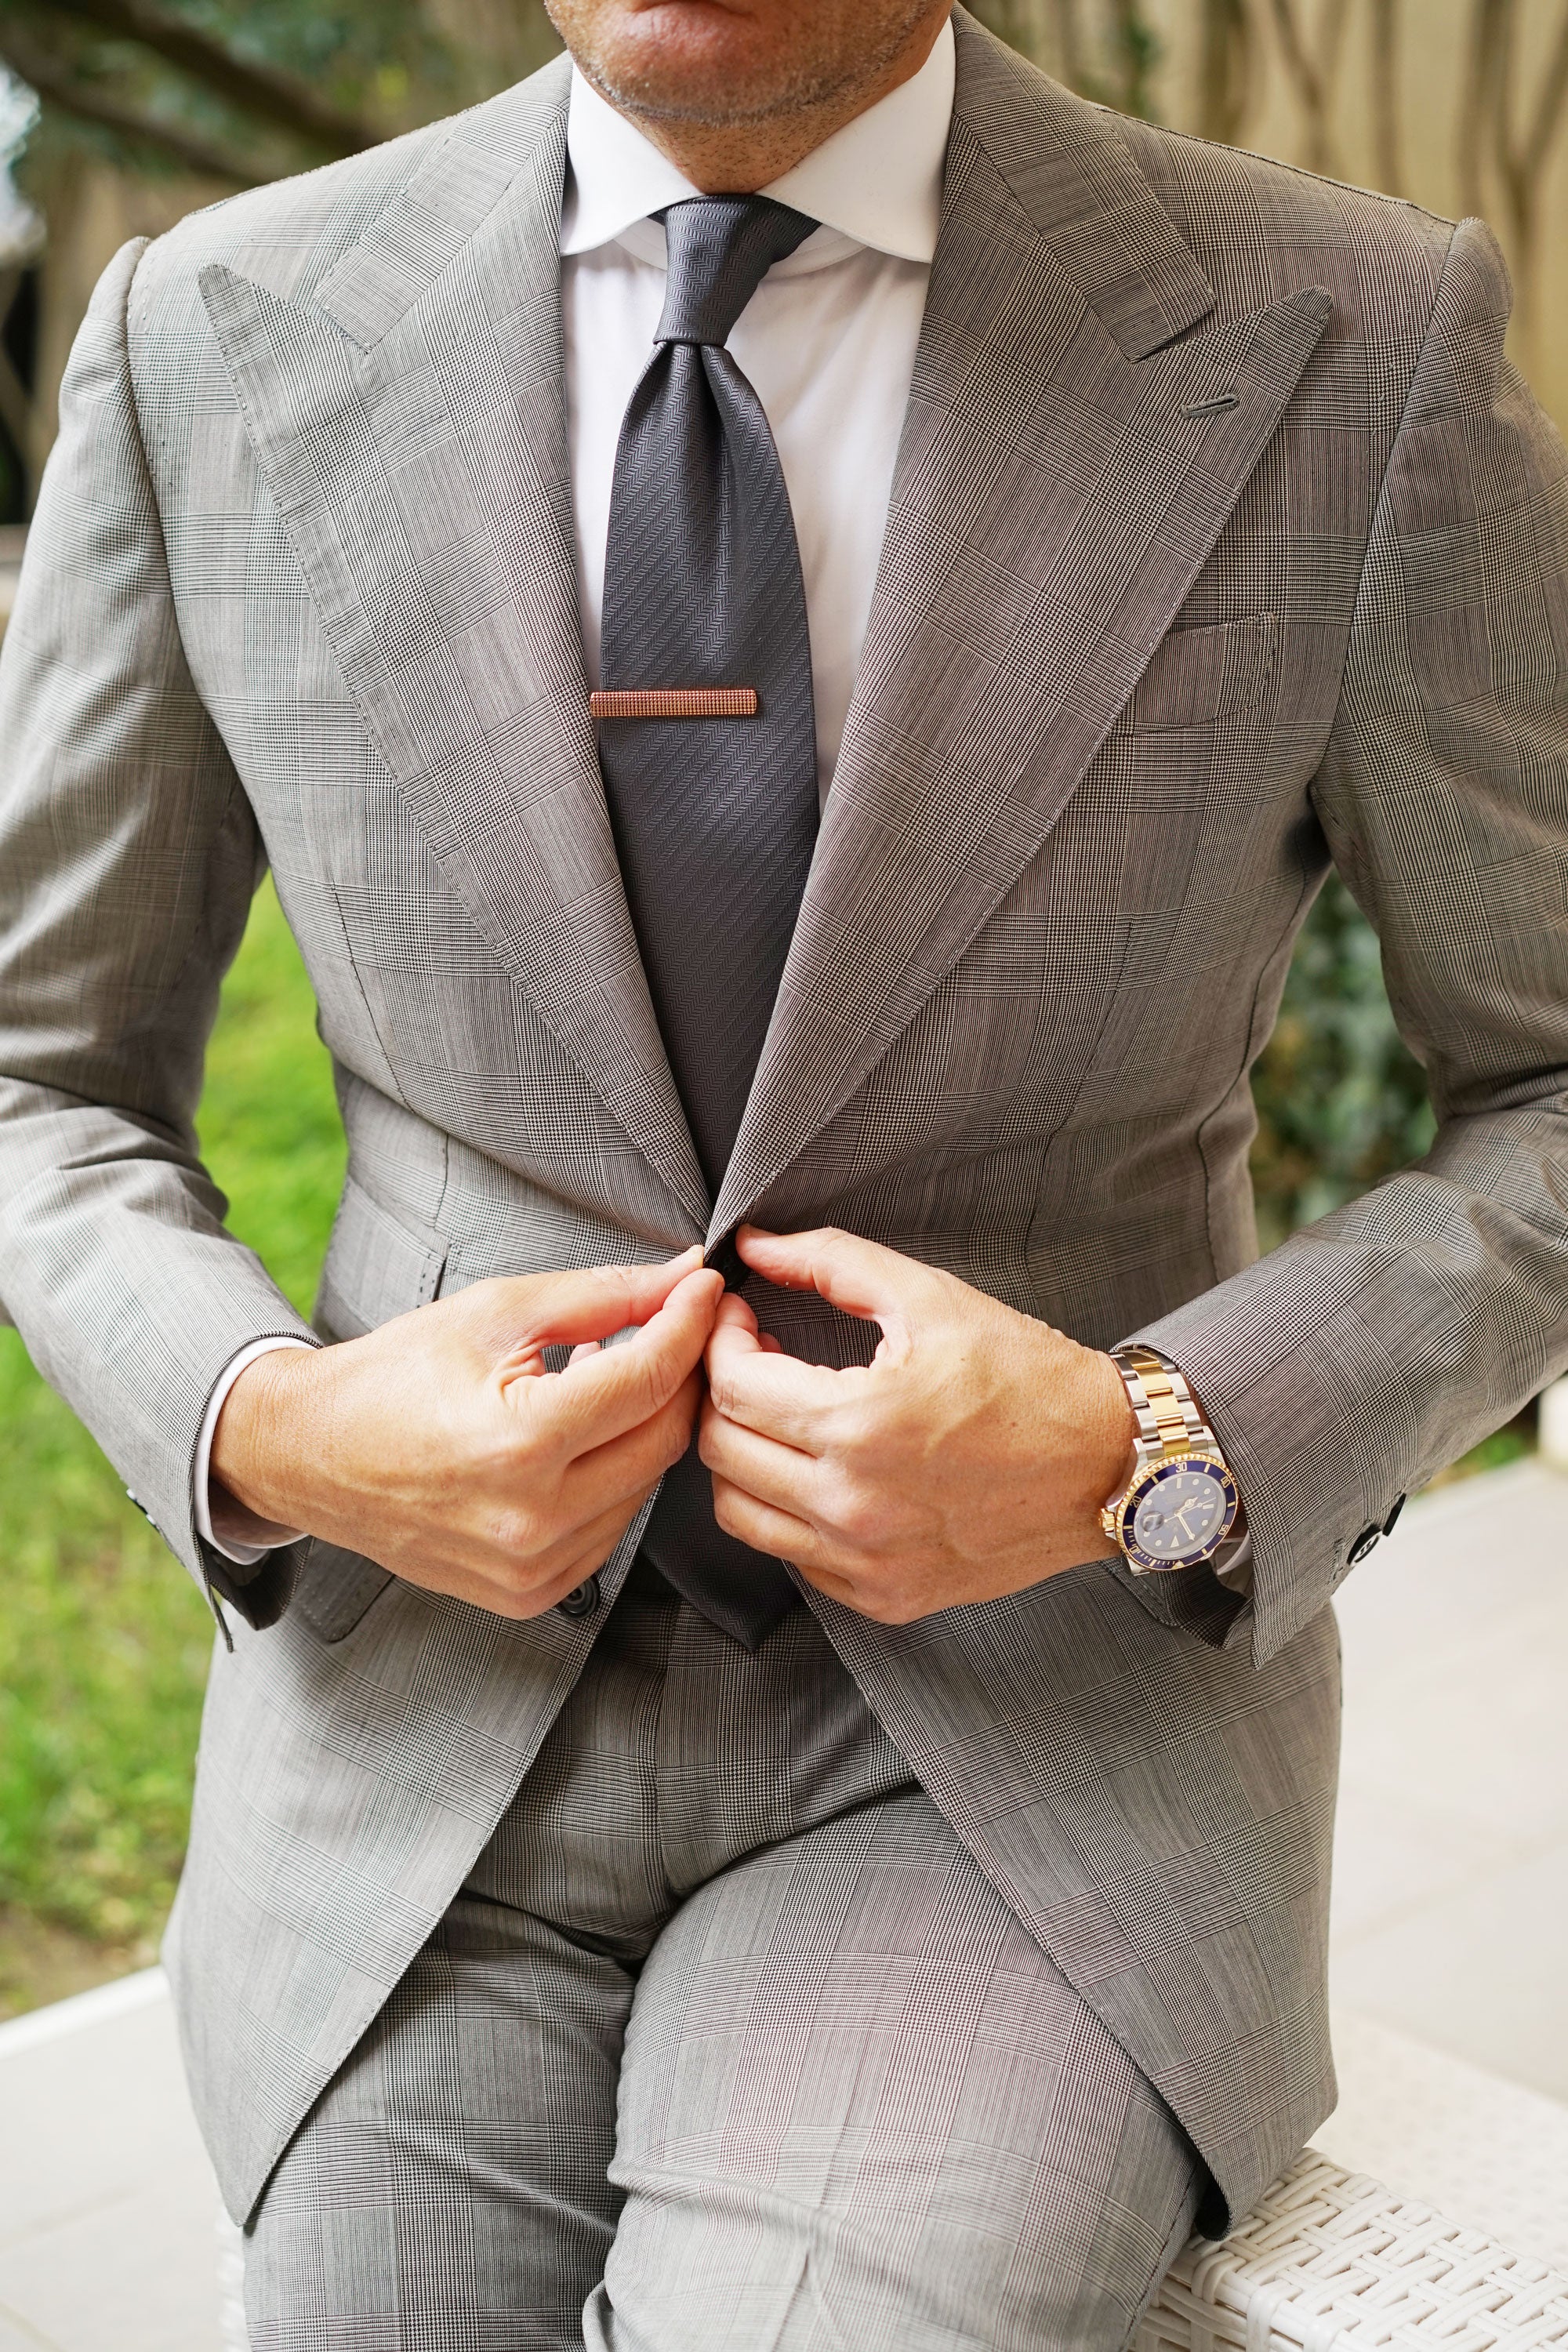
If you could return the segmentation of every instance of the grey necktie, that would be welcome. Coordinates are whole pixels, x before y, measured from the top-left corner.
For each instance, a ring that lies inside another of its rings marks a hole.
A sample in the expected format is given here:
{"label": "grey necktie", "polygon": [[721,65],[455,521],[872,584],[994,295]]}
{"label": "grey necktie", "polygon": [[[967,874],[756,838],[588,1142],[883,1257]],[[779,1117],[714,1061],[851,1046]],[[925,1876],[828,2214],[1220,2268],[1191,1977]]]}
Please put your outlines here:
{"label": "grey necktie", "polygon": [[[609,520],[602,621],[600,756],[623,877],[661,1034],[711,1193],[716,1197],[749,1096],[810,865],[818,821],[815,719],[805,604],[790,502],[772,434],[755,391],[722,345],[764,273],[811,233],[813,221],[762,196],[715,196],[682,202],[666,211],[668,280],[653,356],[628,404],[617,452]],[[752,1648],[797,1597],[783,1567],[724,1535],[713,1519],[710,1480],[693,1449],[667,1478],[643,1545],[658,1570],[713,1622]],[[630,706],[708,715],[605,715]]]}

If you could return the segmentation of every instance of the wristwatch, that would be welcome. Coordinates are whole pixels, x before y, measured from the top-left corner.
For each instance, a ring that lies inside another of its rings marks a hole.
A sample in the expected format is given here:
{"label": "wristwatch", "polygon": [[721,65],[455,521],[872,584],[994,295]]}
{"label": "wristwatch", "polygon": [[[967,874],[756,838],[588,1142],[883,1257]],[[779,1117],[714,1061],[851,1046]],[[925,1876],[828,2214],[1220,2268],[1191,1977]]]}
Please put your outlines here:
{"label": "wristwatch", "polygon": [[1130,1482],[1109,1499],[1100,1514],[1103,1533],[1119,1546],[1134,1573],[1170,1571],[1208,1561],[1226,1540],[1237,1520],[1240,1502],[1237,1486],[1215,1438],[1178,1368],[1155,1349],[1131,1343],[1110,1351],[1129,1395],[1136,1423],[1135,1463]]}

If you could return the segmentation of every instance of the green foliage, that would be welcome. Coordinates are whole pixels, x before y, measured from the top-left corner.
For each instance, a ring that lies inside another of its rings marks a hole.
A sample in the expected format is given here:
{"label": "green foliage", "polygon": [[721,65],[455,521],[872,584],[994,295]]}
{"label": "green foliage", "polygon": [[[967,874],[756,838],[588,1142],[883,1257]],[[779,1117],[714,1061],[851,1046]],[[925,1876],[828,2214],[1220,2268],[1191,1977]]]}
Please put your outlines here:
{"label": "green foliage", "polygon": [[245,185],[305,169],[470,103],[540,64],[559,47],[540,0],[472,0],[460,11],[439,0],[0,0],[0,57],[43,101],[42,124],[29,149],[24,177],[47,205],[73,156],[84,149],[130,172],[153,176],[181,170]]}
{"label": "green foliage", "polygon": [[1089,0],[1080,8],[1078,0],[973,0],[974,12],[994,33],[1087,98],[1145,119],[1154,114],[1154,84],[1163,48],[1141,0]]}
{"label": "green foliage", "polygon": [[[121,1483],[87,1433],[32,1370],[16,1333],[0,1336],[0,1903],[120,1946],[154,1935],[166,1911],[184,1850],[200,1699],[214,1629],[203,1598],[124,1496]],[[258,898],[213,1042],[202,1128],[211,1166],[230,1194],[233,1228],[258,1248],[297,1305],[309,1306],[341,1180],[343,1150],[326,1055],[312,1037],[310,989],[269,885]]]}
{"label": "green foliage", "polygon": [[1425,1153],[1434,1128],[1423,1071],[1399,1038],[1384,986],[1378,941],[1341,881],[1331,875],[1298,942],[1276,1032],[1255,1072],[1254,1089],[1260,1127],[1251,1160],[1263,1247],[1267,1249]]}
{"label": "green foliage", "polygon": [[202,1600],[126,1498],[91,1440],[34,1374],[15,1333],[0,1333],[0,1421],[6,1435],[0,1483],[0,1899],[113,1944],[132,1942],[155,1931],[171,1898],[186,1832],[191,1762],[212,1625]]}
{"label": "green foliage", "polygon": [[1152,85],[1162,53],[1160,42],[1134,0],[1121,0],[1115,11],[1113,44],[1120,103],[1127,112],[1146,119],[1152,114]]}
{"label": "green foliage", "polygon": [[314,1000],[270,880],[257,898],[243,948],[225,984],[221,1014],[211,1046],[199,1127],[206,1161],[228,1196],[231,1229],[258,1250],[276,1281],[300,1310],[309,1313],[343,1173],[344,1145],[327,1055],[314,1033]]}

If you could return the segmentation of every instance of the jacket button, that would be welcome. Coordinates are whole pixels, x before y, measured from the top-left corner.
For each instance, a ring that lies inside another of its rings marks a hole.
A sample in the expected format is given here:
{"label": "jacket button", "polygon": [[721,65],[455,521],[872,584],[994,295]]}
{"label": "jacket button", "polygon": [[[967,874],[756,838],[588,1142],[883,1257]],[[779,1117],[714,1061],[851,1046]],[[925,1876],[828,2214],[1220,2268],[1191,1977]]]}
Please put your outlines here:
{"label": "jacket button", "polygon": [[1351,1565],[1357,1565],[1366,1558],[1380,1540],[1382,1529],[1375,1525],[1363,1529],[1348,1552],[1348,1560]]}
{"label": "jacket button", "polygon": [[560,1613],[570,1619],[580,1619],[588,1616],[598,1607],[601,1595],[598,1577],[595,1573],[566,1595],[557,1605]]}
{"label": "jacket button", "polygon": [[1392,1534],[1399,1519],[1407,1499],[1406,1495],[1402,1493],[1396,1499],[1383,1525],[1383,1535],[1387,1536]]}

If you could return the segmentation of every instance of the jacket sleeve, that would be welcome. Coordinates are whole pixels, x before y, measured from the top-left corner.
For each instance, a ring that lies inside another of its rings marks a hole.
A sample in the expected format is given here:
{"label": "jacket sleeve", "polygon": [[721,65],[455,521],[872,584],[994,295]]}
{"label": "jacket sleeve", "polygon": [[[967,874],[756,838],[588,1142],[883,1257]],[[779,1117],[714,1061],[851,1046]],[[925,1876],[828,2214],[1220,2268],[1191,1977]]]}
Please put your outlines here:
{"label": "jacket sleeve", "polygon": [[223,1228],[226,1204],[201,1163],[194,1122],[221,979],[238,947],[262,862],[257,826],[222,740],[198,698],[184,656],[132,387],[127,318],[143,244],[124,247],[100,284],[61,390],[61,433],[47,468],[0,665],[0,1296],[40,1370],[90,1428],[154,1525],[204,1587],[227,1594],[254,1622],[267,1622],[285,1601],[277,1568],[242,1591],[240,1571],[200,1541],[194,1521],[192,1462],[207,1398],[226,1364],[264,1333],[313,1337],[254,1256]]}
{"label": "jacket sleeve", "polygon": [[1254,1543],[1252,1601],[1225,1638],[1249,1639],[1260,1665],[1323,1605],[1403,1496],[1511,1415],[1568,1361],[1568,452],[1503,352],[1510,295],[1503,258],[1484,226],[1468,221],[1455,233],[1377,503],[1333,729],[1313,793],[1333,860],[1380,935],[1387,985],[1402,1034],[1426,1067],[1438,1130],[1427,1157],[1140,1335],[1177,1360],[1208,1406],[1246,1501]]}

